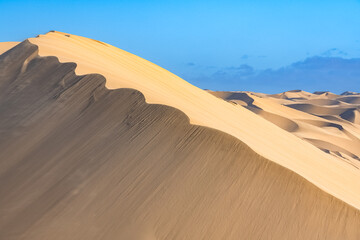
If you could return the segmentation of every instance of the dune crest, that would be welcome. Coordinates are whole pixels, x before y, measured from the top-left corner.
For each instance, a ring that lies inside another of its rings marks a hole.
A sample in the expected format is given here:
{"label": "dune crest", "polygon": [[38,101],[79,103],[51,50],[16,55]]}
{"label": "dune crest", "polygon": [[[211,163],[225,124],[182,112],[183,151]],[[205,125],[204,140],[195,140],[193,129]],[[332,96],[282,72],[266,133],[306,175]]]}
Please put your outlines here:
{"label": "dune crest", "polygon": [[76,73],[80,75],[92,73],[102,74],[106,79],[106,85],[109,89],[128,88],[136,89],[143,93],[147,103],[168,105],[185,113],[189,118],[191,123],[216,129],[229,134],[241,140],[262,156],[291,170],[302,176],[322,189],[351,205],[360,208],[360,173],[351,166],[340,161],[335,157],[325,153],[313,145],[274,125],[248,110],[223,101],[200,89],[190,84],[178,77],[148,61],[107,44],[82,37],[58,32],[52,32],[28,40],[38,46],[40,56],[56,56],[62,62],[73,62],[77,64]]}
{"label": "dune crest", "polygon": [[18,42],[0,42],[0,55],[12,48],[18,44],[20,43]]}

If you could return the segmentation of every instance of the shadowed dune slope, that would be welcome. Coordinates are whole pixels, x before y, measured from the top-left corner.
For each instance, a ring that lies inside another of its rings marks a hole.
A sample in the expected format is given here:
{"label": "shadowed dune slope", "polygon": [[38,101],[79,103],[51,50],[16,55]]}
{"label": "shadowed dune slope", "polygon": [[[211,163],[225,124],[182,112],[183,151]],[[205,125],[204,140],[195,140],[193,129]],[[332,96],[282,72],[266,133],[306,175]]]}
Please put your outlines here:
{"label": "shadowed dune slope", "polygon": [[338,98],[339,101],[345,102],[351,104],[360,104],[360,94],[359,94],[355,96],[350,96]]}
{"label": "shadowed dune slope", "polygon": [[0,239],[14,240],[101,239],[107,240],[120,239],[360,239],[360,215],[359,211],[326,193],[296,174],[258,155],[238,139],[216,130],[190,124],[186,115],[176,109],[162,105],[147,104],[142,93],[132,89],[109,90],[105,88],[105,79],[100,74],[75,76],[75,63],[59,63],[56,57],[37,57],[37,46],[25,41],[0,57],[0,197]]}
{"label": "shadowed dune slope", "polygon": [[347,92],[343,92],[341,95],[345,96],[354,95],[360,95],[360,93],[351,91],[345,91]]}
{"label": "shadowed dune slope", "polygon": [[343,113],[348,110],[347,108],[333,107],[329,107],[319,106],[311,104],[303,103],[298,103],[294,104],[287,104],[286,106],[293,108],[297,110],[309,113],[315,115],[339,115]]}
{"label": "shadowed dune slope", "polygon": [[349,109],[341,114],[340,117],[348,121],[356,124],[360,124],[360,112],[359,110],[360,108],[356,109]]}
{"label": "shadowed dune slope", "polygon": [[0,42],[0,54],[1,54],[5,52],[18,44],[20,43],[18,42]]}
{"label": "shadowed dune slope", "polygon": [[185,113],[190,118],[190,123],[212,128],[229,134],[239,139],[262,156],[297,173],[332,195],[360,209],[360,172],[340,161],[336,158],[320,150],[311,144],[276,126],[248,110],[226,102],[194,86],[166,70],[146,60],[105,43],[70,34],[58,32],[51,32],[28,40],[38,46],[40,56],[56,56],[60,62],[75,62],[77,66],[75,72],[79,75],[94,73],[100,74],[106,78],[106,87],[110,89],[131,88],[138,90],[144,95],[147,103],[171,106]]}

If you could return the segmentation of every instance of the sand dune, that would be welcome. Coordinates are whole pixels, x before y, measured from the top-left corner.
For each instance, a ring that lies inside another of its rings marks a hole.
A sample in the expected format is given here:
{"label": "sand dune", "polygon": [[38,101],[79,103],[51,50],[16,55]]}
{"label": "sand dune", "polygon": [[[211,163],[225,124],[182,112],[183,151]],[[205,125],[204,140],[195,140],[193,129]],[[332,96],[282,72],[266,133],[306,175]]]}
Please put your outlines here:
{"label": "sand dune", "polygon": [[283,129],[290,132],[293,132],[298,130],[299,126],[296,122],[289,119],[276,114],[270,113],[256,107],[249,107],[247,108],[253,112],[254,112]]}
{"label": "sand dune", "polygon": [[[346,111],[348,111],[348,108],[333,107],[333,106],[330,107],[326,106],[320,106],[308,103],[296,103],[294,104],[286,104],[286,106],[293,108],[297,110],[309,113],[315,115],[340,115]],[[353,110],[355,108],[349,108]]]}
{"label": "sand dune", "polygon": [[52,32],[28,40],[37,45],[41,56],[57,56],[61,62],[73,62],[77,63],[76,74],[98,73],[106,77],[106,85],[109,89],[126,88],[136,89],[143,93],[148,103],[169,105],[185,113],[190,119],[191,123],[216,129],[229,134],[241,140],[262,156],[297,173],[327,192],[360,209],[360,174],[358,170],[340,161],[335,157],[325,153],[309,143],[280,128],[247,110],[225,102],[194,86],[156,65],[129,53],[101,42],[77,36],[58,32]]}
{"label": "sand dune", "polygon": [[338,100],[346,103],[360,105],[360,95],[356,96],[352,96],[342,97],[338,98]]}
{"label": "sand dune", "polygon": [[[359,159],[360,153],[360,126],[359,105],[356,104],[360,96],[352,94],[348,97],[327,92],[321,92],[309,93],[299,90],[282,93],[269,95],[263,94],[241,93],[247,95],[246,99],[254,106],[261,109],[255,111],[247,107],[249,109],[273,123],[286,131],[291,132],[296,136],[309,142],[330,155],[335,156],[342,160],[344,155],[348,157],[346,162],[358,169],[360,168],[360,163]],[[231,92],[225,93],[221,91],[221,94],[214,92],[214,95],[229,100],[223,96],[230,96]],[[241,94],[237,92],[237,97],[243,98]],[[252,100],[247,99],[252,97]]]}
{"label": "sand dune", "polygon": [[326,106],[341,105],[341,102],[336,100],[330,99],[322,98],[320,99],[305,99],[305,102],[308,104],[316,105],[321,106]]}
{"label": "sand dune", "polygon": [[[323,191],[299,175],[257,154],[238,139],[216,129],[190,124],[190,119],[180,110],[163,105],[146,103],[143,93],[133,89],[108,90],[105,86],[106,79],[99,74],[75,75],[76,63],[60,63],[56,57],[39,57],[37,47],[26,41],[0,56],[0,132],[0,196],[0,239],[14,240],[85,239],[264,239],[360,239],[360,211]],[[269,125],[274,126],[243,107],[243,111]],[[236,110],[241,108],[227,103]]]}
{"label": "sand dune", "polygon": [[225,102],[194,86],[165,70],[143,59],[107,44],[78,36],[57,32],[51,32],[45,35],[30,39],[30,42],[39,46],[39,56],[57,56],[61,62],[73,62],[77,64],[76,73],[80,75],[92,73],[98,73],[106,77],[106,85],[109,89],[126,88],[136,89],[143,93],[147,102],[154,104],[164,104],[178,109],[186,114],[189,118],[191,123],[216,129],[229,134],[244,142],[262,156],[297,173],[327,192],[353,206],[360,208],[360,172],[339,160],[335,157],[325,153],[309,143],[280,128],[247,110]]}
{"label": "sand dune", "polygon": [[330,92],[324,91],[320,91],[312,93],[307,92],[302,90],[294,90],[290,91],[284,92],[283,93],[267,95],[274,98],[284,99],[295,100],[300,100],[319,99],[325,98],[327,99],[331,99],[337,96],[336,94]]}
{"label": "sand dune", "polygon": [[349,109],[344,112],[340,114],[340,117],[346,120],[356,124],[360,124],[360,115],[359,108],[357,109]]}
{"label": "sand dune", "polygon": [[344,92],[340,95],[360,95],[360,93],[356,92],[348,91]]}
{"label": "sand dune", "polygon": [[0,42],[0,54],[1,54],[7,51],[18,44],[20,43],[18,42]]}

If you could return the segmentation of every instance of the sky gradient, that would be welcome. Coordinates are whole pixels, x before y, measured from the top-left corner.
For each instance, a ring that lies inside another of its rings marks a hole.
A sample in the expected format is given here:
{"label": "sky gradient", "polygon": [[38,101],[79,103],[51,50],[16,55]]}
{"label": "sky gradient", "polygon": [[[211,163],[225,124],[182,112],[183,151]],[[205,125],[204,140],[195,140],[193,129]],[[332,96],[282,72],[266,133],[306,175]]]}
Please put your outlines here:
{"label": "sky gradient", "polygon": [[238,1],[229,0],[219,1],[142,1],[138,0],[128,1],[22,1],[14,0],[8,1],[0,0],[0,41],[20,41],[53,30],[84,36],[103,41],[147,59],[167,69],[199,87],[217,90],[247,90],[273,93],[293,89],[303,89],[308,91],[327,90],[339,93],[346,90],[359,91],[360,73],[359,67],[360,49],[360,0],[326,1],[312,1],[308,0],[298,1],[262,1],[258,0]]}

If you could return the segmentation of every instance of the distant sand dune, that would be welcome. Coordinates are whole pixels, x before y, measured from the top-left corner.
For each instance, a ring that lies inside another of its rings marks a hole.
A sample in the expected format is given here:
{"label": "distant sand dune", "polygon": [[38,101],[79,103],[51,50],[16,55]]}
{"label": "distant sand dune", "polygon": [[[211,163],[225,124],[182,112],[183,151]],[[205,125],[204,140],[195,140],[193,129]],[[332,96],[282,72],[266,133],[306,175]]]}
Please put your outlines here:
{"label": "distant sand dune", "polygon": [[315,115],[339,115],[347,111],[347,108],[333,107],[318,106],[316,105],[304,103],[298,103],[294,104],[287,104],[286,106],[305,112]]}
{"label": "distant sand dune", "polygon": [[[347,162],[351,165],[360,168],[360,126],[360,114],[359,110],[360,104],[360,97],[355,93],[345,93],[346,97],[327,92],[321,92],[309,93],[298,90],[270,95],[246,92],[234,92],[239,96],[245,94],[253,100],[246,100],[252,103],[253,108],[245,107],[263,117],[283,129],[309,142],[330,155],[338,157],[342,160],[346,156]],[[231,92],[211,92],[216,96],[229,100],[223,96],[231,96]]]}
{"label": "distant sand dune", "polygon": [[360,95],[356,96],[354,96],[344,97],[338,98],[339,101],[345,102],[347,103],[360,105]]}
{"label": "distant sand dune", "polygon": [[293,100],[300,100],[319,99],[325,98],[328,99],[332,99],[336,97],[337,95],[330,92],[320,92],[310,93],[305,91],[299,90],[294,90],[290,91],[284,92],[283,93],[267,95],[274,98],[286,99]]}
{"label": "distant sand dune", "polygon": [[340,95],[348,96],[346,95],[360,95],[360,93],[356,92],[348,91],[344,92]]}
{"label": "distant sand dune", "polygon": [[322,106],[328,106],[337,105],[341,104],[341,102],[336,100],[330,99],[305,99],[306,103],[309,104],[317,105]]}
{"label": "distant sand dune", "polygon": [[299,127],[297,123],[289,119],[273,113],[267,112],[259,108],[249,106],[251,107],[246,107],[253,112],[254,112],[283,129],[290,132],[294,132],[298,130]]}
{"label": "distant sand dune", "polygon": [[340,117],[346,120],[356,124],[360,124],[360,113],[359,109],[350,109],[340,114]]}

